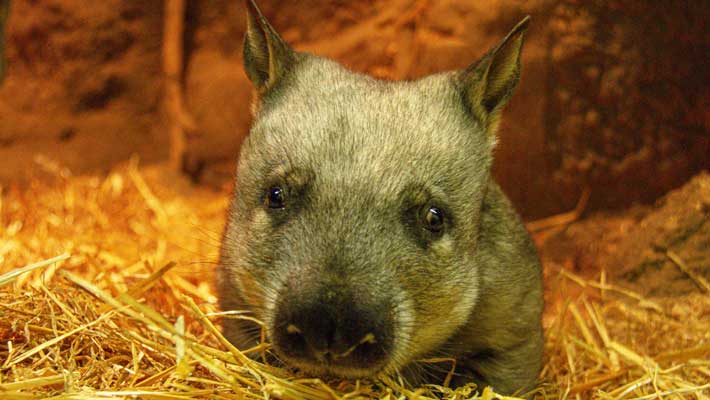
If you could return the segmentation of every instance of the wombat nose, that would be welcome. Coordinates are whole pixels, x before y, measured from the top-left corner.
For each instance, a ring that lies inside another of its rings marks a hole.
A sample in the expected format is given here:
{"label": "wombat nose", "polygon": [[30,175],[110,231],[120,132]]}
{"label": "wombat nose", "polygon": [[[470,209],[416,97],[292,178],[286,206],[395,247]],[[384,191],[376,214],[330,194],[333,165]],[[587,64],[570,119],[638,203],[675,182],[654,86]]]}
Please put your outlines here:
{"label": "wombat nose", "polygon": [[331,365],[338,365],[364,369],[372,369],[378,367],[386,360],[392,344],[392,322],[386,307],[376,307],[356,304],[348,299],[330,297],[330,301],[320,298],[305,302],[291,302],[280,307],[277,313],[273,342],[277,350],[290,358]]}

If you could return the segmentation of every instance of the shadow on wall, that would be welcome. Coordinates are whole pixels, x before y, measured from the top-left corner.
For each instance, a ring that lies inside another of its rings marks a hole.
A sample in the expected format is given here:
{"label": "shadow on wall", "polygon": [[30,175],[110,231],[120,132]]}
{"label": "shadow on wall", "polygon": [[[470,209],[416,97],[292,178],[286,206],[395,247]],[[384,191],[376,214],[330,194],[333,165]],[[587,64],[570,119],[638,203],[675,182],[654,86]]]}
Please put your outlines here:
{"label": "shadow on wall", "polygon": [[0,84],[2,84],[6,67],[5,65],[6,63],[4,52],[5,44],[4,34],[6,21],[8,17],[9,13],[9,0],[0,0]]}
{"label": "shadow on wall", "polygon": [[[593,209],[623,207],[635,202],[650,202],[683,183],[699,171],[710,167],[710,116],[702,105],[710,102],[710,94],[704,80],[710,75],[705,58],[710,51],[710,41],[702,16],[710,14],[710,3],[696,2],[680,5],[658,2],[557,1],[541,0],[521,6],[518,2],[499,0],[484,4],[460,0],[432,1],[411,1],[397,0],[353,3],[310,1],[307,7],[291,8],[284,4],[262,1],[265,14],[295,48],[334,58],[352,69],[386,79],[415,79],[430,73],[465,67],[526,14],[534,16],[524,52],[522,81],[503,119],[495,169],[497,177],[518,208],[528,217],[538,217],[573,208],[586,186],[592,190],[590,205]],[[210,69],[220,70],[215,53],[238,54],[240,41],[231,40],[237,32],[223,28],[220,41],[195,43],[192,77],[215,76]],[[206,88],[212,78],[203,78],[188,88],[196,107],[216,111],[205,99],[213,95]],[[221,23],[211,8],[201,4],[203,17],[195,31],[198,36],[218,32]],[[223,124],[211,138],[230,137]],[[214,124],[220,118],[204,118],[206,125]],[[229,126],[236,126],[244,117],[236,117]],[[238,92],[246,102],[247,91]],[[223,76],[243,74],[235,71]]]}
{"label": "shadow on wall", "polygon": [[[667,191],[678,186],[700,171],[710,168],[710,115],[706,106],[710,103],[710,86],[707,81],[710,71],[706,56],[710,53],[710,34],[705,16],[710,15],[710,2],[671,3],[667,2],[575,1],[558,1],[542,0],[530,9],[537,26],[544,26],[546,38],[544,61],[544,157],[551,179],[547,183],[559,198],[556,202],[570,206],[577,200],[572,196],[586,186],[592,188],[591,208],[600,208],[626,206],[633,202],[651,202]],[[510,23],[514,9],[488,27],[492,31],[501,31],[501,26]]]}

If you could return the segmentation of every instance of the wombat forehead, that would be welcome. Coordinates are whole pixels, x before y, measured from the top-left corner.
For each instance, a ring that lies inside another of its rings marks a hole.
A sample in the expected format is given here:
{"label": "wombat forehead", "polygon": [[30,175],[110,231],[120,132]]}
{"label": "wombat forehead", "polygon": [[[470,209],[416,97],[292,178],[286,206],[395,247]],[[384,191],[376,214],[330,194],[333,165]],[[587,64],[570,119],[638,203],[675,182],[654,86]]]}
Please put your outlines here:
{"label": "wombat forehead", "polygon": [[385,82],[348,71],[333,62],[314,58],[299,69],[295,79],[272,101],[266,100],[266,112],[260,114],[256,121],[264,135],[274,135],[270,143],[303,149],[326,148],[331,155],[350,155],[367,154],[370,162],[379,155],[385,158],[419,154],[429,157],[439,151],[446,152],[448,157],[455,157],[457,152],[477,153],[489,150],[484,132],[465,110],[459,94],[448,74],[435,75],[413,82]]}
{"label": "wombat forehead", "polygon": [[264,107],[257,116],[249,147],[259,155],[278,159],[269,160],[270,166],[288,161],[294,167],[328,172],[330,179],[360,180],[374,182],[383,181],[395,186],[400,181],[411,180],[410,176],[422,181],[434,179],[439,175],[462,175],[463,171],[485,168],[490,155],[490,147],[485,134],[465,110],[450,75],[442,74],[411,82],[385,82],[347,71],[335,63],[314,57],[306,60],[293,75],[293,79],[275,96],[264,99]]}
{"label": "wombat forehead", "polygon": [[395,119],[390,115],[378,115],[381,111],[367,107],[344,110],[325,110],[315,115],[290,116],[286,125],[260,125],[256,130],[263,137],[253,146],[260,147],[260,154],[271,159],[265,165],[286,165],[287,169],[311,171],[317,175],[325,171],[331,179],[351,182],[360,181],[372,183],[383,181],[390,183],[430,180],[445,175],[458,174],[473,169],[484,169],[490,154],[485,143],[477,144],[471,132],[466,127],[437,125],[436,120],[417,123],[411,122],[415,115],[401,111]]}
{"label": "wombat forehead", "polygon": [[371,128],[378,124],[387,127],[410,128],[406,133],[415,133],[411,128],[417,127],[426,129],[427,125],[469,125],[473,122],[465,109],[459,89],[455,86],[452,72],[433,75],[414,81],[388,81],[378,80],[366,75],[352,72],[332,61],[307,54],[295,68],[283,90],[279,90],[274,101],[274,113],[283,117],[286,112],[293,117],[305,117],[308,126],[330,114],[339,117],[344,117],[354,123],[359,123]]}

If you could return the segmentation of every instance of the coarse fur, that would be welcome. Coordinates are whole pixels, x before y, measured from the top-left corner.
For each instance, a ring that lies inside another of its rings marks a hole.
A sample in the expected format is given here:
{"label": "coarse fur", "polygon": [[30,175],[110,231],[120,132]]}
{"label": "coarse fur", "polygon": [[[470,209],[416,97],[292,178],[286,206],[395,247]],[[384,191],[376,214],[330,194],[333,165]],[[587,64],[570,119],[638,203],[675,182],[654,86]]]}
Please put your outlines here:
{"label": "coarse fur", "polygon": [[[304,307],[323,307],[324,316],[338,323],[343,309],[362,308],[363,321],[379,328],[381,357],[363,358],[363,363],[346,363],[316,355],[309,357],[294,356],[283,342],[274,342],[274,353],[285,362],[312,374],[360,377],[398,371],[414,377],[424,365],[416,362],[429,356],[457,358],[457,384],[472,381],[505,394],[530,390],[536,383],[541,364],[542,344],[541,312],[542,308],[541,268],[533,244],[512,207],[490,174],[497,121],[519,78],[519,55],[527,20],[517,26],[500,44],[465,71],[447,72],[408,82],[385,82],[354,73],[329,60],[291,50],[265,20],[252,1],[248,1],[248,28],[245,43],[245,68],[257,91],[254,124],[240,151],[235,188],[224,233],[218,272],[218,289],[222,310],[247,310],[264,323],[269,339],[301,333],[284,315]],[[224,319],[225,336],[244,350],[259,343],[259,326],[241,319]],[[434,232],[421,226],[421,211],[434,206],[444,211],[443,229]],[[285,207],[274,209],[267,205],[268,190],[274,187],[283,188]],[[325,292],[329,304],[304,306]],[[338,326],[336,332],[353,328]]]}

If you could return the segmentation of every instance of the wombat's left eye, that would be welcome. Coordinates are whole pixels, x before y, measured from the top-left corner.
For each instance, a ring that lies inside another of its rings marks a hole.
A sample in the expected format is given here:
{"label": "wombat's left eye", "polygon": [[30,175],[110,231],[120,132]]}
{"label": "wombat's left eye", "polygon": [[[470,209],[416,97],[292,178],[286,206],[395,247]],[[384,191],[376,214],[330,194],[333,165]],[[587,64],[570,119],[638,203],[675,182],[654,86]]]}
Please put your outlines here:
{"label": "wombat's left eye", "polygon": [[442,210],[434,206],[430,206],[425,212],[423,216],[423,222],[426,229],[433,232],[439,232],[443,229],[444,221],[444,214]]}
{"label": "wombat's left eye", "polygon": [[279,209],[284,207],[285,199],[285,194],[283,189],[279,187],[272,187],[267,191],[266,198],[266,203],[269,208],[275,209]]}

